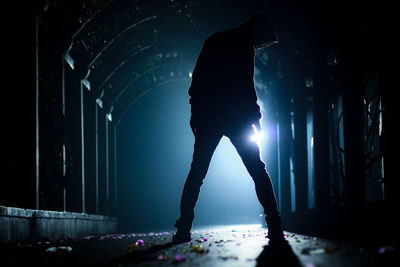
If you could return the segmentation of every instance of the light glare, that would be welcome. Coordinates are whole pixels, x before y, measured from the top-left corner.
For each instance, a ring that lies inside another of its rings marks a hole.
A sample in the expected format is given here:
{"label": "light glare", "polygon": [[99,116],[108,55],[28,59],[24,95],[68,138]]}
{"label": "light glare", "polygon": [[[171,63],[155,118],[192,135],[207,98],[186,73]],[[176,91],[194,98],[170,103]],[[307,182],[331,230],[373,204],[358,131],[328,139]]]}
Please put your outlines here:
{"label": "light glare", "polygon": [[250,140],[256,143],[260,149],[261,142],[264,137],[264,132],[262,130],[260,131],[259,132],[257,128],[253,123],[252,127],[254,131],[254,133],[250,136]]}

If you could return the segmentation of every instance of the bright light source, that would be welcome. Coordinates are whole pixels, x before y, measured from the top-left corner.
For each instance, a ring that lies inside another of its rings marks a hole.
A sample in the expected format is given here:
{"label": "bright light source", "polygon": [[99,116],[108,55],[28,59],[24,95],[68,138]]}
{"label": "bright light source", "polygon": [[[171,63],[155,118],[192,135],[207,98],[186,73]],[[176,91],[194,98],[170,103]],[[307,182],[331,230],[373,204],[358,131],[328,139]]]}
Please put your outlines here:
{"label": "bright light source", "polygon": [[112,117],[111,113],[107,113],[106,116],[107,119],[111,122],[112,122]]}
{"label": "bright light source", "polygon": [[192,72],[189,72],[189,78],[192,78]]}
{"label": "bright light source", "polygon": [[256,143],[259,147],[260,149],[260,146],[261,142],[264,137],[264,133],[261,129],[261,131],[258,131],[257,127],[253,124],[252,127],[254,131],[253,135],[250,136],[250,140]]}
{"label": "bright light source", "polygon": [[90,91],[91,89],[90,81],[86,78],[82,80],[82,84]]}
{"label": "bright light source", "polygon": [[68,64],[71,68],[72,69],[74,70],[74,61],[73,59],[68,52],[66,54],[65,52],[64,58]]}
{"label": "bright light source", "polygon": [[98,99],[97,97],[96,102],[100,108],[103,108],[103,103],[101,99],[99,97]]}

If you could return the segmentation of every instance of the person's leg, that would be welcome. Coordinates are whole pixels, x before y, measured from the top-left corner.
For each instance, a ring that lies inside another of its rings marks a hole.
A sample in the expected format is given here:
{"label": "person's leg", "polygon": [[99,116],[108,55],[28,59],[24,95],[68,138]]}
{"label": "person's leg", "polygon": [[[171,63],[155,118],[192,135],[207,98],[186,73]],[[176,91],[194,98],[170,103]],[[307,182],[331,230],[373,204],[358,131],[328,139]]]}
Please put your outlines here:
{"label": "person's leg", "polygon": [[221,139],[222,135],[212,131],[199,131],[195,136],[194,152],[190,170],[183,189],[180,206],[180,217],[176,222],[175,227],[177,228],[178,232],[174,239],[174,242],[178,242],[182,240],[190,239],[190,231],[194,217],[194,209],[200,192],[200,188],[207,173],[210,162],[215,149]]}
{"label": "person's leg", "polygon": [[283,238],[283,233],[281,223],[281,219],[277,204],[276,198],[270,176],[266,170],[263,162],[260,157],[260,151],[257,144],[249,139],[249,137],[252,133],[252,128],[251,126],[245,129],[234,130],[229,133],[229,137],[232,143],[235,147],[255,184],[255,188],[258,199],[261,205],[263,206],[267,224],[269,229],[269,235],[270,239],[279,239]]}

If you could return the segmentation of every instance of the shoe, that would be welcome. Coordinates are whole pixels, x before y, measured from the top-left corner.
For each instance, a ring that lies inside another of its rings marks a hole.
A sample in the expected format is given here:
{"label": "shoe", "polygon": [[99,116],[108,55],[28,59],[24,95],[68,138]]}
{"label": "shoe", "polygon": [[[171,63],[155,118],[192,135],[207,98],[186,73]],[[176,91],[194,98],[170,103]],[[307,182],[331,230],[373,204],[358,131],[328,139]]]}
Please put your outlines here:
{"label": "shoe", "polygon": [[172,242],[175,244],[179,244],[192,241],[191,240],[191,236],[190,232],[183,232],[178,230],[178,232],[174,234],[172,238]]}
{"label": "shoe", "polygon": [[269,230],[268,233],[269,245],[283,245],[288,244],[288,242],[285,238],[283,233],[279,233],[273,232]]}
{"label": "shoe", "polygon": [[268,216],[267,215],[266,221],[268,228],[268,237],[271,243],[287,243],[286,239],[285,239],[282,227],[281,219],[280,216],[276,217],[268,218]]}
{"label": "shoe", "polygon": [[192,221],[188,220],[184,221],[186,220],[178,219],[180,220],[177,220],[174,226],[177,228],[177,232],[173,235],[172,240],[172,241],[174,244],[178,244],[188,242],[192,241],[191,240],[190,230],[192,226]]}

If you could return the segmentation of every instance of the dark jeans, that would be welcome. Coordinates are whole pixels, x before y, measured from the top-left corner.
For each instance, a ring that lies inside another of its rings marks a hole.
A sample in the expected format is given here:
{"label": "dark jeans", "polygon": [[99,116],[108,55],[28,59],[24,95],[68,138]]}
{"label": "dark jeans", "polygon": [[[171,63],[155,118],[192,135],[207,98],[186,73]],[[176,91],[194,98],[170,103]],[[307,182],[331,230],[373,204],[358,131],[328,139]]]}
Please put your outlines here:
{"label": "dark jeans", "polygon": [[194,208],[198,199],[200,188],[207,173],[212,156],[220,140],[224,135],[228,137],[236,149],[255,184],[255,188],[258,199],[263,207],[266,215],[271,218],[280,216],[277,207],[277,203],[270,177],[265,168],[265,166],[260,157],[260,152],[257,144],[249,139],[250,135],[254,132],[250,124],[245,127],[226,127],[218,129],[214,127],[203,128],[195,133],[195,140],[193,158],[190,171],[186,180],[182,194],[180,207],[181,217],[177,222],[176,226],[185,230],[190,230],[194,217]]}

